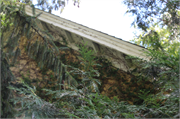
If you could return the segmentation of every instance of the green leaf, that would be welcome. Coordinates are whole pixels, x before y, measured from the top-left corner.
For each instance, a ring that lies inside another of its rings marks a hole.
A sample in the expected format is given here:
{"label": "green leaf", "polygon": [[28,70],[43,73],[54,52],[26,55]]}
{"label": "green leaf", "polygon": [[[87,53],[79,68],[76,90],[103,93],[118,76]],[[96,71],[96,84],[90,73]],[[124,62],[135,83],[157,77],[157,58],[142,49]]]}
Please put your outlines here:
{"label": "green leaf", "polygon": [[43,12],[38,13],[40,14],[35,15],[35,18],[38,18]]}

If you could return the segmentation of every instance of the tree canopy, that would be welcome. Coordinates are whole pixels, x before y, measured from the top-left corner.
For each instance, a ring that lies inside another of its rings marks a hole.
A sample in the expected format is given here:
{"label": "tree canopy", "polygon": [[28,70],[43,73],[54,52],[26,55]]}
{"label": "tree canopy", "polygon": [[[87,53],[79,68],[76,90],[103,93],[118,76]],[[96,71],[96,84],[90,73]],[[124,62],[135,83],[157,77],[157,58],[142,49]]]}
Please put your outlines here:
{"label": "tree canopy", "polygon": [[[142,30],[142,34],[141,34],[133,39],[132,42],[145,46],[148,50],[147,55],[151,57],[150,61],[139,64],[143,67],[140,71],[139,76],[143,76],[150,77],[154,80],[154,85],[163,90],[170,90],[171,94],[167,101],[165,105],[159,108],[151,110],[152,112],[159,109],[162,111],[163,107],[166,115],[169,110],[173,108],[179,109],[176,104],[176,99],[179,100],[179,82],[178,78],[179,72],[180,46],[180,8],[180,0],[143,0],[139,1],[133,0],[128,0],[123,2],[128,6],[127,13],[132,13],[135,17],[135,21],[131,24]],[[180,114],[176,113],[174,117],[178,117]]]}
{"label": "tree canopy", "polygon": [[[33,1],[37,3],[38,4],[34,4],[34,6],[39,8],[40,9],[44,11],[46,11],[50,13],[53,11],[51,10],[59,10],[60,8],[60,14],[62,12],[64,8],[68,3],[69,0],[36,0],[38,1]],[[79,7],[80,0],[73,0],[74,6],[78,5],[76,6]],[[20,0],[21,2],[26,3],[32,3],[32,0]]]}
{"label": "tree canopy", "polygon": [[167,26],[167,28],[171,29],[172,33],[171,35],[176,35],[180,32],[178,30],[180,23],[180,1],[178,0],[143,0],[139,1],[133,0],[125,0],[124,3],[128,8],[127,13],[132,13],[136,17],[132,25],[134,25],[136,24],[137,26],[145,31],[146,31],[146,29],[150,27],[152,24],[157,23],[161,25],[163,28],[163,26]]}

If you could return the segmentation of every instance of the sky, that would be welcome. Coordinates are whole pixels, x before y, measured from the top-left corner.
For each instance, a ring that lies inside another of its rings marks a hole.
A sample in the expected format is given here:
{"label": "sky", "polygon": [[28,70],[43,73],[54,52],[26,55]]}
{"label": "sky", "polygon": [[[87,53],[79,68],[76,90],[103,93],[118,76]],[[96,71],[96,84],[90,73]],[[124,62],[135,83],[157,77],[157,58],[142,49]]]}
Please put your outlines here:
{"label": "sky", "polygon": [[73,4],[73,0],[69,0],[68,4],[65,7],[62,13],[60,15],[60,11],[52,11],[52,14],[54,14],[66,19],[70,20],[79,24],[81,24],[90,28],[103,32],[121,39],[124,40],[128,41],[133,39],[134,33],[135,32],[139,33],[135,28],[131,27],[131,23],[133,22],[134,18],[130,15],[125,13],[127,9],[127,7],[121,2],[124,0],[81,0],[80,3],[79,8]]}

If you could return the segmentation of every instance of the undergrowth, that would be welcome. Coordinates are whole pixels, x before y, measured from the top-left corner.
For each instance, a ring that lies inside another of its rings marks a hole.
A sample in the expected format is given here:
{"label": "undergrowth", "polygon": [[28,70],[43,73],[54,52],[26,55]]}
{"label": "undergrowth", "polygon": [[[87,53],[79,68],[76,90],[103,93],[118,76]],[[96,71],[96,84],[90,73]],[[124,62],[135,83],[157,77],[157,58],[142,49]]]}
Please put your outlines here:
{"label": "undergrowth", "polygon": [[[165,110],[175,104],[173,103],[166,104],[168,100],[168,102],[173,99],[174,101],[178,101],[178,99],[164,97],[165,101],[162,104],[163,98],[158,97],[158,95],[150,94],[150,90],[141,90],[138,96],[141,103],[134,105],[129,104],[125,101],[120,101],[119,98],[115,97],[112,99],[99,93],[98,85],[102,85],[98,80],[93,78],[99,76],[98,71],[93,69],[93,66],[99,64],[95,64],[94,59],[95,57],[93,56],[94,52],[90,50],[85,45],[80,47],[80,57],[81,61],[82,69],[74,68],[71,66],[67,66],[71,68],[70,73],[76,73],[82,77],[82,79],[77,86],[66,84],[59,83],[57,84],[68,88],[61,90],[43,89],[41,90],[45,91],[47,96],[53,95],[50,101],[45,101],[46,99],[39,97],[36,93],[36,88],[29,87],[26,82],[22,82],[25,88],[21,88],[9,87],[10,89],[17,90],[17,93],[24,94],[23,98],[21,97],[16,99],[12,99],[14,103],[21,102],[21,111],[19,111],[17,116],[24,113],[27,117],[32,115],[37,118],[45,118],[43,117],[52,118],[58,117],[61,118],[132,118],[153,117],[157,117],[158,114],[164,117],[169,117],[173,114],[176,109],[174,109],[169,112]],[[158,99],[162,99],[159,102]],[[166,111],[164,112],[161,111]]]}
{"label": "undergrowth", "polygon": [[25,113],[26,117],[33,116],[37,118],[42,118],[44,117],[53,118],[57,117],[62,118],[95,118],[93,117],[100,118],[114,118],[118,117],[125,118],[130,118],[138,116],[138,111],[140,110],[137,106],[128,104],[127,102],[121,101],[121,103],[117,97],[115,97],[112,99],[106,96],[101,95],[99,92],[98,85],[102,85],[101,84],[98,79],[93,78],[99,76],[98,70],[93,69],[93,65],[99,65],[95,63],[95,57],[93,56],[94,52],[85,47],[87,45],[82,46],[81,44],[80,49],[80,55],[79,59],[81,60],[82,69],[74,68],[72,66],[68,66],[72,69],[69,73],[77,73],[82,76],[82,80],[78,84],[78,86],[76,87],[72,85],[64,84],[59,83],[60,86],[69,87],[63,90],[41,89],[45,91],[47,96],[53,95],[51,100],[47,101],[36,94],[36,87],[33,88],[28,85],[27,79],[22,82],[23,86],[22,88],[18,88],[11,86],[9,88],[17,91],[17,93],[25,95],[23,97],[19,97],[11,100],[15,103],[21,102],[21,111],[18,112],[16,116],[18,116]]}

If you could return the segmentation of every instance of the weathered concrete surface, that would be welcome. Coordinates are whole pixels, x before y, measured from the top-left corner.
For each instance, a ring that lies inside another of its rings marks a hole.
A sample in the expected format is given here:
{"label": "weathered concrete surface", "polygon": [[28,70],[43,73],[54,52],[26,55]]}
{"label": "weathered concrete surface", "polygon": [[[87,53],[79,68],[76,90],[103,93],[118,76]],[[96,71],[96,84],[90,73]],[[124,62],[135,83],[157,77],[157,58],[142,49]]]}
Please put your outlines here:
{"label": "weathered concrete surface", "polygon": [[103,45],[101,45],[88,39],[75,34],[70,32],[66,30],[64,30],[60,28],[50,24],[48,24],[44,22],[41,22],[37,24],[39,27],[45,30],[48,30],[51,35],[55,38],[55,41],[60,43],[64,45],[66,45],[63,42],[63,38],[68,42],[67,46],[77,51],[80,49],[77,46],[77,45],[87,43],[87,45],[89,48],[94,50],[96,54],[95,55],[99,57],[100,56],[105,58],[109,60],[112,64],[114,66],[122,70],[127,72],[128,71],[135,67],[132,65],[131,60],[126,60],[125,58],[126,54],[120,52],[111,48],[107,47]]}

